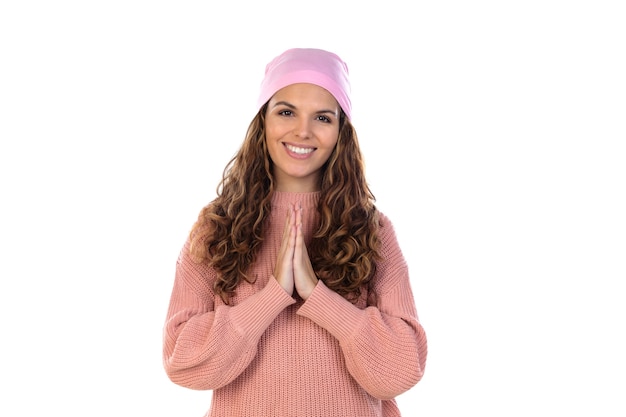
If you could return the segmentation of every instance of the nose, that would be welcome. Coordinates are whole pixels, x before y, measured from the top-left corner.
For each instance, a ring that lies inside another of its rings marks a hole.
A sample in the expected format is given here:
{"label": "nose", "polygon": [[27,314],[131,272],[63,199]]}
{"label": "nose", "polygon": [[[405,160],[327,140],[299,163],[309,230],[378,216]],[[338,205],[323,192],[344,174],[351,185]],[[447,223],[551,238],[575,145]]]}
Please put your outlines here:
{"label": "nose", "polygon": [[311,137],[312,136],[311,125],[311,121],[305,118],[299,118],[295,128],[295,135],[303,139],[307,139]]}

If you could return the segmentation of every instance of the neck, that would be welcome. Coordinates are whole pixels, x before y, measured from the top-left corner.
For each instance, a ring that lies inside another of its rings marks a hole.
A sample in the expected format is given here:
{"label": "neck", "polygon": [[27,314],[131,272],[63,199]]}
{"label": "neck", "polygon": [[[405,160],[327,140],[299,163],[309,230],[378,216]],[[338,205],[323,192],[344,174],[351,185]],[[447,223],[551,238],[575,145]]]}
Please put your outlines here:
{"label": "neck", "polygon": [[298,178],[278,180],[277,178],[275,189],[277,191],[283,192],[306,193],[320,191],[319,180],[317,177],[312,177],[308,178]]}

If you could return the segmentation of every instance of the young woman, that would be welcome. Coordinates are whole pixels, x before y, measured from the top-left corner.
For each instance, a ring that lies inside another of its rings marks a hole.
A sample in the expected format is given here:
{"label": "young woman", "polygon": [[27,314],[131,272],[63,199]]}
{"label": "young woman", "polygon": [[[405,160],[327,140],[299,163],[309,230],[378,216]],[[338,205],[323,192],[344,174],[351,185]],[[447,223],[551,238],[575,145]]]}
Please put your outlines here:
{"label": "young woman", "polygon": [[390,220],[374,206],[374,198],[365,179],[363,162],[351,116],[350,89],[347,66],[336,54],[318,49],[289,49],[267,64],[258,104],[259,110],[250,124],[242,147],[227,166],[215,199],[202,209],[179,256],[164,332],[164,367],[172,382],[196,390],[212,390],[212,402],[206,416],[217,417],[382,417],[401,416],[394,398],[417,384],[423,376],[427,353],[427,337],[418,319],[407,267]]}

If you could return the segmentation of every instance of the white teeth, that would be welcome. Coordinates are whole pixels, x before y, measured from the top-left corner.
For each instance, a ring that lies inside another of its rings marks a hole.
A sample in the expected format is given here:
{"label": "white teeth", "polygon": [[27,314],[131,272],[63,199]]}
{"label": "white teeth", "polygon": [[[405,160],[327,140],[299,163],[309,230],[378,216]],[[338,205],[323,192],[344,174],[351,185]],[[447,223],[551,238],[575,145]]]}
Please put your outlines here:
{"label": "white teeth", "polygon": [[290,145],[286,145],[288,149],[292,152],[299,154],[307,154],[313,152],[314,149],[312,148],[301,148]]}

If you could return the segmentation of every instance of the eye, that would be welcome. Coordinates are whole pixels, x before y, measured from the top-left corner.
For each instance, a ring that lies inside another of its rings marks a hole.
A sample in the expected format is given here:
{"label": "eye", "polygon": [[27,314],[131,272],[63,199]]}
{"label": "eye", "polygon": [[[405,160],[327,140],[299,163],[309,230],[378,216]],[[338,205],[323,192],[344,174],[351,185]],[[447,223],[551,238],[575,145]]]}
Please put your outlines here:
{"label": "eye", "polygon": [[332,123],[332,120],[328,117],[324,115],[320,115],[317,117],[317,121],[318,120],[325,123]]}
{"label": "eye", "polygon": [[289,116],[293,115],[293,112],[291,110],[285,109],[286,110],[281,110],[277,113],[280,115],[285,116]]}

